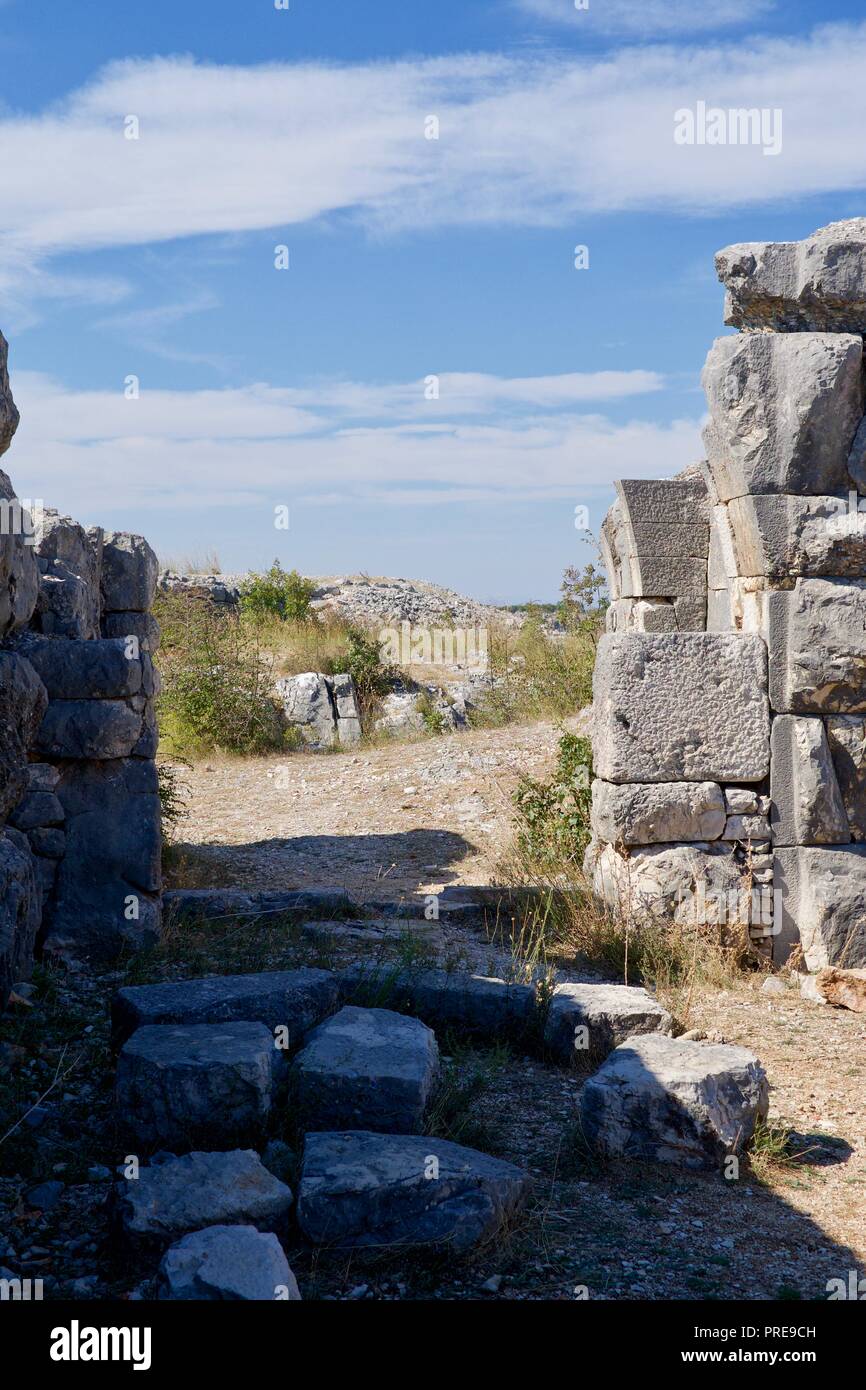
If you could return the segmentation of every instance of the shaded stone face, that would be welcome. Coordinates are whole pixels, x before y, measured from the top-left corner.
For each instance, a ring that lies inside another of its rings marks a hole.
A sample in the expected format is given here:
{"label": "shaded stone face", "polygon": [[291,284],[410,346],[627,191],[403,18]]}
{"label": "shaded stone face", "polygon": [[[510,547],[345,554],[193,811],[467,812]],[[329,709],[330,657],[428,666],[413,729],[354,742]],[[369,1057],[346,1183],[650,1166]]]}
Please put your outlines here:
{"label": "shaded stone face", "polygon": [[782,714],[773,720],[771,743],[771,817],[774,846],[849,843],[851,834],[823,723],[820,718],[801,718]]}
{"label": "shaded stone face", "polygon": [[768,595],[768,630],[771,703],[774,711],[805,714],[866,712],[866,580],[800,579],[792,590],[778,590]]}
{"label": "shaded stone face", "polygon": [[784,332],[823,331],[866,334],[866,217],[832,223],[799,242],[740,243],[724,248],[715,255],[717,275],[726,288],[725,323],[740,328],[761,328]]}
{"label": "shaded stone face", "polygon": [[8,344],[4,336],[0,332],[0,456],[7,451],[17,429],[20,417],[12,396],[8,372]]}
{"label": "shaded stone face", "polygon": [[776,933],[783,951],[799,941],[808,968],[813,971],[829,966],[860,968],[866,965],[866,846],[860,844],[832,847],[781,847],[774,852],[775,878]]}

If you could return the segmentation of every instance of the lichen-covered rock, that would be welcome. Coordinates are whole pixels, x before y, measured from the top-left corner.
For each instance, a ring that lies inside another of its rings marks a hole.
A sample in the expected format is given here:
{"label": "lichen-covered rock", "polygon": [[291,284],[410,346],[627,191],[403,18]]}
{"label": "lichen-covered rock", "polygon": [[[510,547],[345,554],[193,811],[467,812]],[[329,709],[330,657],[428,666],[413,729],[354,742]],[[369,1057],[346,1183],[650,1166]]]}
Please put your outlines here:
{"label": "lichen-covered rock", "polygon": [[157,1299],[182,1301],[300,1301],[300,1295],[296,1280],[277,1237],[272,1233],[259,1232],[255,1227],[240,1225],[215,1225],[186,1235],[167,1250],[158,1269]]}
{"label": "lichen-covered rock", "polygon": [[866,334],[866,218],[852,218],[824,226],[798,242],[761,242],[733,244],[716,253],[716,273],[726,289],[725,322],[739,328],[760,328],[786,332],[813,331]]}
{"label": "lichen-covered rock", "polygon": [[598,838],[614,844],[633,845],[679,841],[704,841],[720,838],[725,826],[725,806],[720,786],[714,782],[686,782],[613,784],[596,779],[592,785],[592,830]]}
{"label": "lichen-covered rock", "polygon": [[774,846],[849,843],[852,838],[822,719],[781,715],[774,718],[771,739],[771,821]]}
{"label": "lichen-covered rock", "polygon": [[5,1007],[12,984],[30,977],[33,952],[41,917],[42,893],[36,877],[34,860],[24,836],[14,830],[0,830],[0,1013]]}

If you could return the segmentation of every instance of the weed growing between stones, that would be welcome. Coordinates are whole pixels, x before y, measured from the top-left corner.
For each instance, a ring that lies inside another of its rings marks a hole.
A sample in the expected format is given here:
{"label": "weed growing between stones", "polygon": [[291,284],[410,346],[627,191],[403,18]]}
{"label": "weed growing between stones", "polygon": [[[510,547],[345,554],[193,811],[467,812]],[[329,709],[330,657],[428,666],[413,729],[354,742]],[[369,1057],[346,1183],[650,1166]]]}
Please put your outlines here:
{"label": "weed growing between stones", "polygon": [[497,1152],[498,1136],[495,1120],[478,1112],[478,1101],[508,1066],[511,1059],[511,1049],[505,1040],[485,1048],[459,1039],[449,1032],[442,1039],[442,1067],[439,1081],[425,1116],[424,1132],[459,1144],[493,1153]]}

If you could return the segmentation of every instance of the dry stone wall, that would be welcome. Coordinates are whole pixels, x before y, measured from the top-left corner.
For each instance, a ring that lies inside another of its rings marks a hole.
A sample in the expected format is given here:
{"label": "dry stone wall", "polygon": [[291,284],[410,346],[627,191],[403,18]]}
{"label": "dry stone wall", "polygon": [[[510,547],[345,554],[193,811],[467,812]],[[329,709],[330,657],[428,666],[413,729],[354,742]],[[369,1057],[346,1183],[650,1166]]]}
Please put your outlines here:
{"label": "dry stone wall", "polygon": [[727,290],[726,321],[741,331],[715,341],[702,374],[709,408],[705,462],[672,480],[620,482],[601,534],[612,599],[595,674],[593,832],[587,863],[597,893],[614,911],[744,927],[780,962],[799,946],[808,968],[866,966],[866,513],[866,426],[863,349],[866,320],[866,218],[824,227],[801,243],[739,245],[719,252],[715,265]]}
{"label": "dry stone wall", "polygon": [[[52,511],[39,514],[18,501],[8,475],[0,472],[0,1009],[14,983],[28,979],[35,949],[53,952],[71,961],[113,958],[125,944],[134,948],[156,941],[160,924],[160,810],[155,757],[158,737],[155,710],[159,678],[153,664],[160,629],[149,612],[157,580],[157,558],[143,537],[85,527]],[[7,373],[7,344],[0,335],[0,454],[8,447],[18,422]]]}

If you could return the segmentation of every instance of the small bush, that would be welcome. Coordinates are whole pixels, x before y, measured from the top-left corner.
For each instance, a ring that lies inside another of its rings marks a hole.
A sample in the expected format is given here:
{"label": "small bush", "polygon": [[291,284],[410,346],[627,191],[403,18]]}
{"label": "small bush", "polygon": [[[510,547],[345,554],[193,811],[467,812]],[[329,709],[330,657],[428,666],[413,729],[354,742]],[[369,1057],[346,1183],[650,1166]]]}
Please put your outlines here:
{"label": "small bush", "polygon": [[538,870],[572,875],[579,869],[591,835],[590,826],[592,756],[590,740],[571,734],[564,734],[559,741],[556,767],[550,779],[542,781],[523,775],[513,796],[517,811],[517,844],[520,855]]}
{"label": "small bush", "polygon": [[262,574],[254,573],[248,576],[241,586],[240,605],[242,612],[256,618],[277,618],[282,621],[305,622],[310,619],[310,603],[316,587],[314,582],[303,577],[295,570],[288,572],[283,570],[277,558],[270,569]]}

